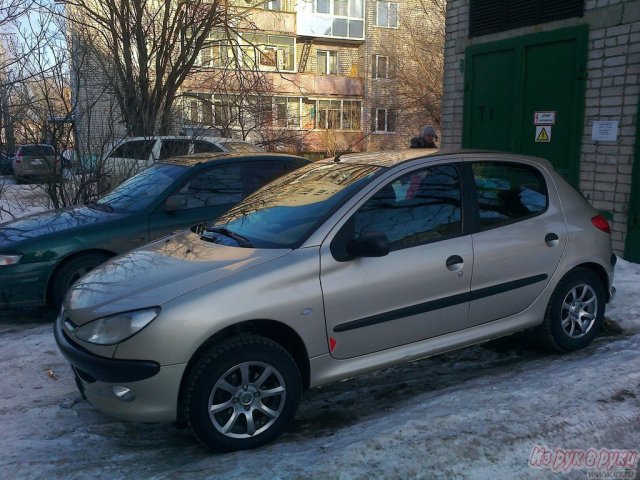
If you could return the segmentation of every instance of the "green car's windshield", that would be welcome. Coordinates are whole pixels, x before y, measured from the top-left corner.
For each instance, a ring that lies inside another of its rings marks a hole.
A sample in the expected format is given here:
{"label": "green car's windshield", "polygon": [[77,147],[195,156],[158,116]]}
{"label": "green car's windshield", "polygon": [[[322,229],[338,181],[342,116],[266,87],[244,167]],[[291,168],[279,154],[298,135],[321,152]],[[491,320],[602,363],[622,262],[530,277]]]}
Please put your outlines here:
{"label": "green car's windshield", "polygon": [[[310,165],[297,170],[269,184],[246,199],[221,217],[214,223],[209,225],[203,235],[203,239],[230,245],[251,246],[257,248],[295,248],[332,212],[348,198],[370,181],[381,171],[381,167],[369,165],[330,163],[323,162]],[[243,240],[234,240],[234,236]]]}
{"label": "green car's windshield", "polygon": [[157,199],[160,194],[173,183],[176,179],[184,174],[186,168],[182,166],[163,164],[153,166],[130,178],[116,188],[111,192],[97,201],[94,205],[113,211],[117,211],[132,212],[144,209]]}

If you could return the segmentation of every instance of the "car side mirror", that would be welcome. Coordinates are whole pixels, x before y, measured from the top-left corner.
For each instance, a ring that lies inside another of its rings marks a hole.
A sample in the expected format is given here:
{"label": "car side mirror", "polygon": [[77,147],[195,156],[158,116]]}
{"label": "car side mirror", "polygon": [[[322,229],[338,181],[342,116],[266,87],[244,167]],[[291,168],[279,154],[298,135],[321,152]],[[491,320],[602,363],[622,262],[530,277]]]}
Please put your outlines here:
{"label": "car side mirror", "polygon": [[352,258],[367,257],[382,257],[387,255],[390,251],[389,241],[385,235],[379,232],[369,232],[356,239],[351,240],[347,245],[347,251]]}
{"label": "car side mirror", "polygon": [[185,197],[181,195],[173,195],[169,196],[165,202],[165,211],[170,212],[180,210],[185,208],[187,204],[187,201]]}

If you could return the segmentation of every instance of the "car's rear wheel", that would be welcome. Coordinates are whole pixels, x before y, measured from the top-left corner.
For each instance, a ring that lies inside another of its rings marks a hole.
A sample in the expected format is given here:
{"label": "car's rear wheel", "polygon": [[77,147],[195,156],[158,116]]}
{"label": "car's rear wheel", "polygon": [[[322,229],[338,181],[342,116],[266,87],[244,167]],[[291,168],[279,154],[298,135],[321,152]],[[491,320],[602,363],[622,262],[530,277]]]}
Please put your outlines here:
{"label": "car's rear wheel", "polygon": [[558,351],[573,351],[585,347],[593,340],[600,330],[604,318],[605,298],[605,292],[601,280],[594,272],[584,269],[578,269],[570,272],[559,282],[552,296],[547,309],[544,322],[539,331],[542,342],[547,346]]}
{"label": "car's rear wheel", "polygon": [[206,446],[217,451],[229,451],[255,448],[276,438],[286,429],[296,412],[301,392],[301,376],[295,361],[283,347],[267,338],[248,335],[243,335],[225,341],[213,347],[196,363],[188,378],[184,398],[184,410],[186,419],[194,435]]}
{"label": "car's rear wheel", "polygon": [[54,308],[59,309],[68,290],[77,280],[99,265],[105,262],[111,257],[109,254],[97,253],[85,253],[72,258],[61,266],[55,273],[51,281],[50,296],[50,301]]}

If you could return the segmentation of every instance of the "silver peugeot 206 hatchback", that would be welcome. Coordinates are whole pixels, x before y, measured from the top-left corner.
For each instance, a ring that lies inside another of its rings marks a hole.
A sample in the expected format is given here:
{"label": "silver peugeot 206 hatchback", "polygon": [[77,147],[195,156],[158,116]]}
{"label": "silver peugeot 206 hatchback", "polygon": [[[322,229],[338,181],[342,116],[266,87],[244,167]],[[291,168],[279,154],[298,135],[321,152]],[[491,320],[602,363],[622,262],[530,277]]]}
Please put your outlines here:
{"label": "silver peugeot 206 hatchback", "polygon": [[311,164],[267,185],[212,223],[164,238],[102,265],[77,282],[68,293],[55,328],[57,344],[74,369],[80,390],[96,407],[119,418],[142,421],[186,421],[200,442],[220,451],[254,448],[279,436],[294,417],[302,390],[408,360],[433,355],[530,328],[541,343],[563,353],[587,346],[602,327],[605,305],[613,296],[612,278],[614,263],[608,222],[544,160],[511,154],[474,151],[435,152],[408,150],[347,155]]}

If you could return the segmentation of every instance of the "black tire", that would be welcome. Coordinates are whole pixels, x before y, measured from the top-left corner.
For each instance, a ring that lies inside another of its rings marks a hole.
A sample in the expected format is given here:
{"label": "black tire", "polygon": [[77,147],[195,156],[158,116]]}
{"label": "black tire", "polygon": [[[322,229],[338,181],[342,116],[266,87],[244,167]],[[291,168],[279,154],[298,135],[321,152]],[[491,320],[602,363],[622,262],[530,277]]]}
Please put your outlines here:
{"label": "black tire", "polygon": [[601,328],[603,322],[605,306],[605,290],[599,277],[592,271],[585,269],[576,269],[566,274],[558,284],[551,298],[546,311],[544,323],[537,329],[540,342],[546,347],[555,351],[566,352],[574,351],[585,347],[596,337]]}
{"label": "black tire", "polygon": [[112,256],[102,253],[85,253],[74,257],[64,263],[54,274],[51,280],[50,287],[50,302],[54,308],[59,309],[69,288],[80,278],[99,265],[107,261]]}
{"label": "black tire", "polygon": [[[183,406],[185,417],[193,433],[203,445],[215,451],[223,452],[256,448],[278,437],[287,427],[295,415],[301,394],[301,376],[296,363],[289,353],[277,343],[267,338],[249,335],[241,335],[227,340],[214,346],[199,359],[191,371],[187,380]],[[211,405],[220,405],[214,412]],[[282,388],[283,392],[274,393]]]}

